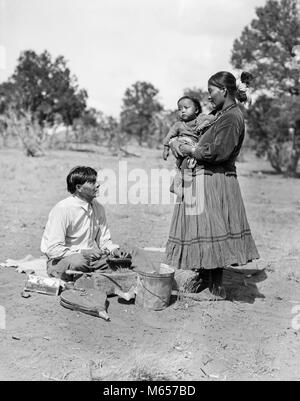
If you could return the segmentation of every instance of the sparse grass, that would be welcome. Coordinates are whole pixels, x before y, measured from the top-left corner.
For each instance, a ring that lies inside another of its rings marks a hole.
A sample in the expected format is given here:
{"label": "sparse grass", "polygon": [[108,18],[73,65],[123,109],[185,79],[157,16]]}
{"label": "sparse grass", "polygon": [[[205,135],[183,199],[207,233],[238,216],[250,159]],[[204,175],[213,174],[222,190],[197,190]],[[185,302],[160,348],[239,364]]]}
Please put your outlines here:
{"label": "sparse grass", "polygon": [[275,357],[269,354],[267,350],[267,344],[270,339],[268,338],[263,338],[265,339],[261,339],[256,348],[254,354],[254,374],[264,375],[268,375],[272,374],[273,370],[274,370],[272,366],[274,363]]}
{"label": "sparse grass", "polygon": [[137,366],[133,368],[132,368],[130,372],[129,373],[129,379],[136,381],[170,381],[170,378],[168,377],[163,373],[149,366]]}
{"label": "sparse grass", "polygon": [[273,265],[270,263],[268,263],[266,268],[265,269],[266,272],[273,273],[275,272],[275,268],[271,266]]}
{"label": "sparse grass", "polygon": [[299,257],[300,251],[300,249],[298,247],[294,246],[290,248],[287,253],[287,256],[292,257]]}
{"label": "sparse grass", "polygon": [[300,274],[298,273],[293,272],[295,271],[292,271],[288,272],[287,276],[287,280],[290,281],[297,282],[295,283],[300,283]]}

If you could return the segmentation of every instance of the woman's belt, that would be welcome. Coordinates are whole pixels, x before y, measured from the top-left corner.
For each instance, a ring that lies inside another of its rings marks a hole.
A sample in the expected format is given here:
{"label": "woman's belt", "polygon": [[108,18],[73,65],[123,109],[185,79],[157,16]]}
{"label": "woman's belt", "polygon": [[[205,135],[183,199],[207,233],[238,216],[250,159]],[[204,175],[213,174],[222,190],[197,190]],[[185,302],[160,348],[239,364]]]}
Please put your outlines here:
{"label": "woman's belt", "polygon": [[[218,173],[225,174],[226,176],[230,175],[235,176],[237,176],[236,169],[237,168],[233,165],[229,166],[219,165],[214,165],[203,164],[199,165],[195,165],[197,166],[192,170],[189,170],[194,174],[201,174],[212,175]],[[190,169],[185,168],[184,171],[186,172]]]}

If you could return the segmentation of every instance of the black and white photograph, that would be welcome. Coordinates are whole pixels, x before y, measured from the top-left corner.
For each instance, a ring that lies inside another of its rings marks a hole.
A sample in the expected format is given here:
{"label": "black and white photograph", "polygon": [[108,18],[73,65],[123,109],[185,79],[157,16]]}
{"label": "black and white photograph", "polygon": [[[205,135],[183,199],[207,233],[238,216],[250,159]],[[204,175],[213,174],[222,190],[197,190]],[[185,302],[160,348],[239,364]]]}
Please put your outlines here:
{"label": "black and white photograph", "polygon": [[0,381],[77,382],[99,381],[98,395],[131,398],[164,396],[200,398],[199,382],[274,381],[300,381],[300,0],[0,0]]}

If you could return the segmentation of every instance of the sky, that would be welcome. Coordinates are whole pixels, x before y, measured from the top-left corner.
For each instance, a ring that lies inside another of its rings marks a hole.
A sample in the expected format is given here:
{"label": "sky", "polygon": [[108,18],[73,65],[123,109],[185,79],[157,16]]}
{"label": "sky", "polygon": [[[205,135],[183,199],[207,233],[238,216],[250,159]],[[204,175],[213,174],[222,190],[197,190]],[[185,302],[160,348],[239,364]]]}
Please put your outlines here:
{"label": "sky", "polygon": [[240,36],[243,29],[255,16],[255,8],[265,4],[267,0],[0,0],[0,82],[6,80],[14,71],[20,51],[29,49],[41,52],[47,49],[54,58],[62,54],[67,60],[72,73],[77,76],[80,87],[85,88],[89,96],[88,105],[109,114],[118,117],[125,89],[138,80],[151,82],[159,91],[159,99],[166,108],[175,109],[177,100],[187,87],[200,87],[206,90],[207,80],[212,74],[221,70],[233,71],[230,65],[230,58],[233,41]]}

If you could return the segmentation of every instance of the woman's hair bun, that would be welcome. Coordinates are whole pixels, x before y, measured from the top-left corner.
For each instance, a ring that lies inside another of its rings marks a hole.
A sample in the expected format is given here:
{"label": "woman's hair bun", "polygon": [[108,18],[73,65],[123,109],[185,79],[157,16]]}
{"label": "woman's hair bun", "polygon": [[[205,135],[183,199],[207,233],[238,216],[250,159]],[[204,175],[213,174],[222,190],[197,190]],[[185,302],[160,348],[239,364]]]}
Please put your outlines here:
{"label": "woman's hair bun", "polygon": [[249,91],[250,82],[255,78],[251,73],[246,72],[242,72],[240,78],[236,79],[232,73],[225,71],[220,71],[209,78],[208,84],[214,86],[221,89],[226,88],[230,96],[237,99],[240,102],[244,103],[250,100]]}
{"label": "woman's hair bun", "polygon": [[249,96],[248,92],[250,84],[254,77],[251,73],[246,72],[242,72],[240,77],[236,82],[237,91],[236,94],[236,98],[239,102],[244,103],[248,101],[249,101]]}
{"label": "woman's hair bun", "polygon": [[254,78],[254,77],[251,73],[243,71],[240,78],[241,82],[249,86],[251,82]]}
{"label": "woman's hair bun", "polygon": [[244,103],[248,100],[248,96],[247,96],[246,92],[242,91],[238,89],[237,88],[236,98],[239,102]]}

